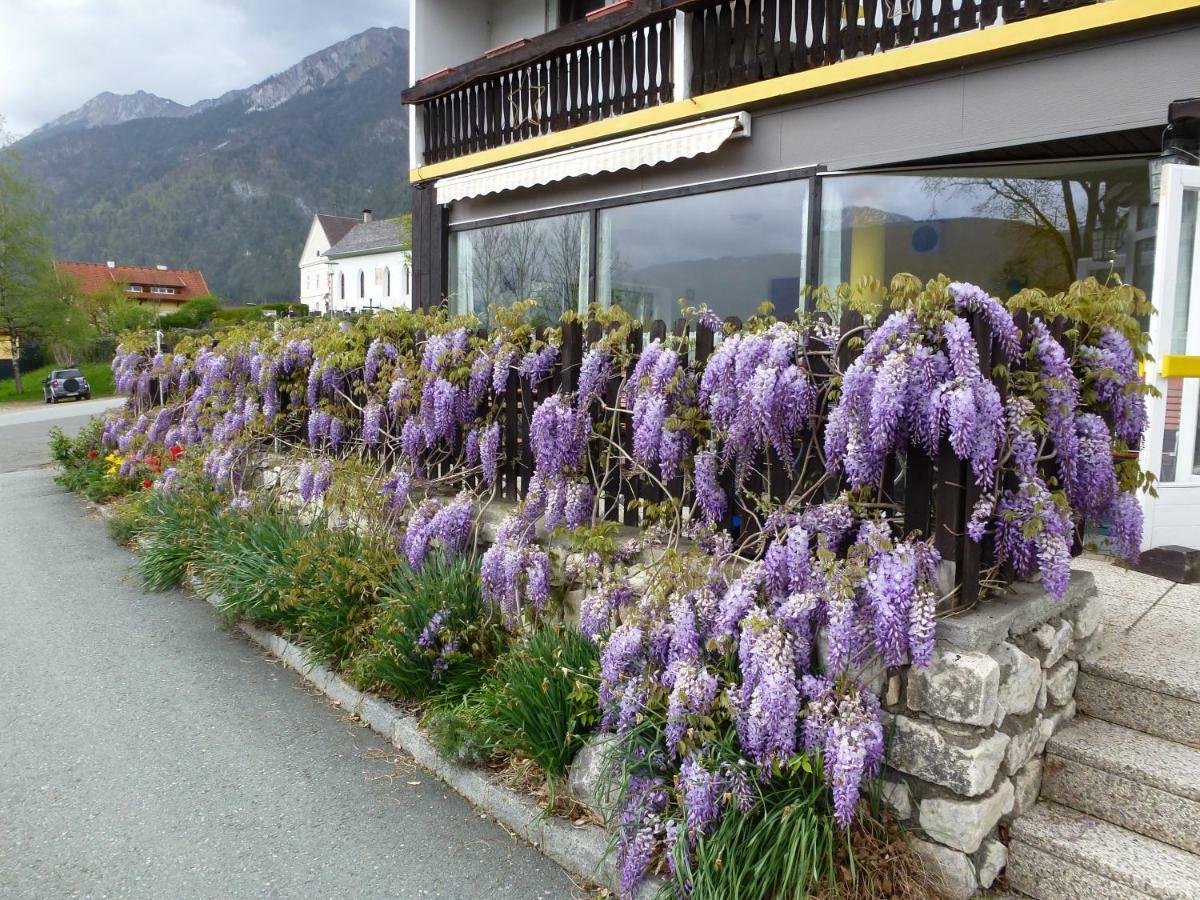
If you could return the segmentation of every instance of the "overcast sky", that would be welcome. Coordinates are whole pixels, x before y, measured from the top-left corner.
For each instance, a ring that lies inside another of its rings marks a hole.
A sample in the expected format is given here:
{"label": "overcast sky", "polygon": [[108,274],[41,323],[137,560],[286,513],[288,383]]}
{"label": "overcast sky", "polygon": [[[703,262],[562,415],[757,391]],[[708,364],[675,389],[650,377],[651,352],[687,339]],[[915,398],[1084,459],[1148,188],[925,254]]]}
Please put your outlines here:
{"label": "overcast sky", "polygon": [[0,0],[0,116],[6,120],[6,129],[18,137],[79,106],[100,92],[132,93],[140,89],[186,104],[251,85],[292,65],[309,54],[373,26],[407,26],[409,0],[116,0]]}

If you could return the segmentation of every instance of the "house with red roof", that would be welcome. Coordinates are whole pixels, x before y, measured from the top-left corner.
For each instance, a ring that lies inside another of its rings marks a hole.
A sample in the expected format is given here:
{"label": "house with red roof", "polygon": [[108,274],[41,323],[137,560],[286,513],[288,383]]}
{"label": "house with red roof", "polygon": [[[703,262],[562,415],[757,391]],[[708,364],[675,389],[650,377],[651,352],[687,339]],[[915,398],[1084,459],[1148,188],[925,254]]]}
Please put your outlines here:
{"label": "house with red roof", "polygon": [[55,261],[55,273],[75,279],[82,294],[91,295],[118,285],[129,299],[148,304],[155,304],[159,312],[163,314],[173,312],[188,300],[211,293],[202,272],[196,270],[174,269],[162,265],[151,267],[117,265],[115,262],[95,263]]}

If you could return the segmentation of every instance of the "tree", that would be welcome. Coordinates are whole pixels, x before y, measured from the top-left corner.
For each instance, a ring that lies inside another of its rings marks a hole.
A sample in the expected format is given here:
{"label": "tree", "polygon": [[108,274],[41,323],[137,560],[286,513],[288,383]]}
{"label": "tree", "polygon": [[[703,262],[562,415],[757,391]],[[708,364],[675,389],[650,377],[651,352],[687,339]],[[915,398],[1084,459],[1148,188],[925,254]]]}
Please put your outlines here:
{"label": "tree", "polygon": [[44,215],[33,184],[22,175],[16,150],[9,148],[0,151],[0,339],[8,339],[12,352],[16,393],[23,393],[20,365],[20,356],[23,340],[69,341],[78,330],[83,318],[63,300],[56,289]]}

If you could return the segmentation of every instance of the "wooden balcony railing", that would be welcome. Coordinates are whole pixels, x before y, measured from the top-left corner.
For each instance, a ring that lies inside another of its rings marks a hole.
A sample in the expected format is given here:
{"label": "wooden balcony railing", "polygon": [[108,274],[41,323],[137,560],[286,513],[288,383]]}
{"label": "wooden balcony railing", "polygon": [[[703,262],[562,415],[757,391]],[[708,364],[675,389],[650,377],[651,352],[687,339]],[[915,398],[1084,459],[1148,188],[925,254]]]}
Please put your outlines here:
{"label": "wooden balcony railing", "polygon": [[784,75],[996,24],[1093,4],[1099,0],[715,0],[699,0],[679,6],[691,12],[690,36],[692,68],[690,88],[693,95]]}
{"label": "wooden balcony railing", "polygon": [[[1102,0],[634,0],[628,5],[590,20],[579,21],[425,79],[404,93],[404,102],[417,105],[424,137],[424,163],[435,163],[671,101],[677,94],[692,96],[874,54],[971,30],[1094,4]],[[682,40],[691,75],[677,93],[673,53],[675,42]],[[676,13],[686,13],[685,26],[676,31]]]}
{"label": "wooden balcony railing", "polygon": [[437,162],[656,105],[673,99],[673,10],[655,1],[566,27],[526,43],[498,57],[477,61],[405,92],[405,102],[419,102],[425,139],[425,163]]}

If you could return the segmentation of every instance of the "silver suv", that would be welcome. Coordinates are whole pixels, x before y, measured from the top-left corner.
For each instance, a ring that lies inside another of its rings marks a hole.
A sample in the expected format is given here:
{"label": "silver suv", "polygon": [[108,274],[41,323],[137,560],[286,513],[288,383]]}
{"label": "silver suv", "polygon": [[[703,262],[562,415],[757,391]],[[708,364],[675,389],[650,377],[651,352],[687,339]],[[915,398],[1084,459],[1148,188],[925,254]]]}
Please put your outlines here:
{"label": "silver suv", "polygon": [[43,382],[43,390],[45,403],[56,403],[60,400],[71,397],[81,400],[87,400],[91,398],[90,386],[82,373],[78,368],[52,370]]}

